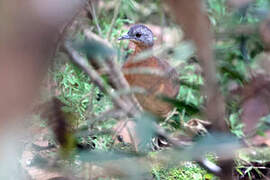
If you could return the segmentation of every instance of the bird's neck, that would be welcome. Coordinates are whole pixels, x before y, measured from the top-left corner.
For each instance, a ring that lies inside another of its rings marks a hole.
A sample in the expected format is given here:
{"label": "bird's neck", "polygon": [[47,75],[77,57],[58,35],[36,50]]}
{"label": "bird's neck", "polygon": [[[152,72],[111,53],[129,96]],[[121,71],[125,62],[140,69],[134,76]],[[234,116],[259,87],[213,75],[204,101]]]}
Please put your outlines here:
{"label": "bird's neck", "polygon": [[141,52],[152,48],[152,46],[148,47],[150,46],[140,45],[142,44],[136,44],[135,46],[135,50],[133,54],[135,55],[136,54],[141,53]]}

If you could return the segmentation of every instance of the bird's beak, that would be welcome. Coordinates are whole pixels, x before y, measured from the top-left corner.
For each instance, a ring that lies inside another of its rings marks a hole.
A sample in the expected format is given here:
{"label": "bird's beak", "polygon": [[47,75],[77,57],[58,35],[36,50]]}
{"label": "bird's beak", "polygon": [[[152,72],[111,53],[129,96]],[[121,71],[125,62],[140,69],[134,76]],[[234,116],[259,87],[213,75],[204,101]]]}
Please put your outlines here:
{"label": "bird's beak", "polygon": [[120,40],[131,39],[131,37],[127,34],[124,35],[117,39]]}

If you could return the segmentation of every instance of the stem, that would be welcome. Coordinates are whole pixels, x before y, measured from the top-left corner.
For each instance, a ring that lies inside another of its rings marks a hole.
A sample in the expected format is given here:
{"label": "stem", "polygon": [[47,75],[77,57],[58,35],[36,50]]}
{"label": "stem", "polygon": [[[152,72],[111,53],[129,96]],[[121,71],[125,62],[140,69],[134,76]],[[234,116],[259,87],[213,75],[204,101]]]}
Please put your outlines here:
{"label": "stem", "polygon": [[121,0],[117,0],[116,5],[114,11],[114,13],[111,25],[110,26],[109,30],[107,34],[107,40],[110,41],[113,27],[114,27],[116,20],[116,19],[118,15],[121,2]]}
{"label": "stem", "polygon": [[95,9],[92,3],[91,4],[89,0],[88,3],[87,2],[89,9],[89,10],[93,17],[95,25],[96,25],[98,32],[99,35],[102,36],[102,32],[99,24],[98,18],[97,18]]}

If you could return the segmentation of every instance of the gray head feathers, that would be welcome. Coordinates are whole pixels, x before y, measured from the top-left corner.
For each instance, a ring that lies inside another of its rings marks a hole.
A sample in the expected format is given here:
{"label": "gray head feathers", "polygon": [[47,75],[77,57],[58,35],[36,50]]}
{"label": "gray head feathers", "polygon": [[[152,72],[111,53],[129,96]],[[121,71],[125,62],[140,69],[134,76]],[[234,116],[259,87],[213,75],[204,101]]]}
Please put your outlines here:
{"label": "gray head feathers", "polygon": [[140,24],[134,24],[129,30],[127,34],[119,38],[119,40],[122,40],[127,39],[132,40],[136,42],[142,43],[144,45],[149,47],[153,46],[154,42],[154,37],[152,32],[149,28],[144,25]]}

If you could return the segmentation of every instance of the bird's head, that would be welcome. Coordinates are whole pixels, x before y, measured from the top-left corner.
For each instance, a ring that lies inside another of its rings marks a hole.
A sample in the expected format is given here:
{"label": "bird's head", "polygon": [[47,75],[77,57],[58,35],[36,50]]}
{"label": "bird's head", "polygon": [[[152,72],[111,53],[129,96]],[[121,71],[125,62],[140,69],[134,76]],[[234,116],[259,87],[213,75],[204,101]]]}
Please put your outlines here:
{"label": "bird's head", "polygon": [[137,45],[141,47],[147,47],[145,48],[152,47],[154,43],[154,39],[152,31],[147,27],[145,25],[137,24],[132,26],[131,26],[127,34],[124,35],[119,38],[118,40],[123,40],[127,39],[132,41],[133,42]]}

